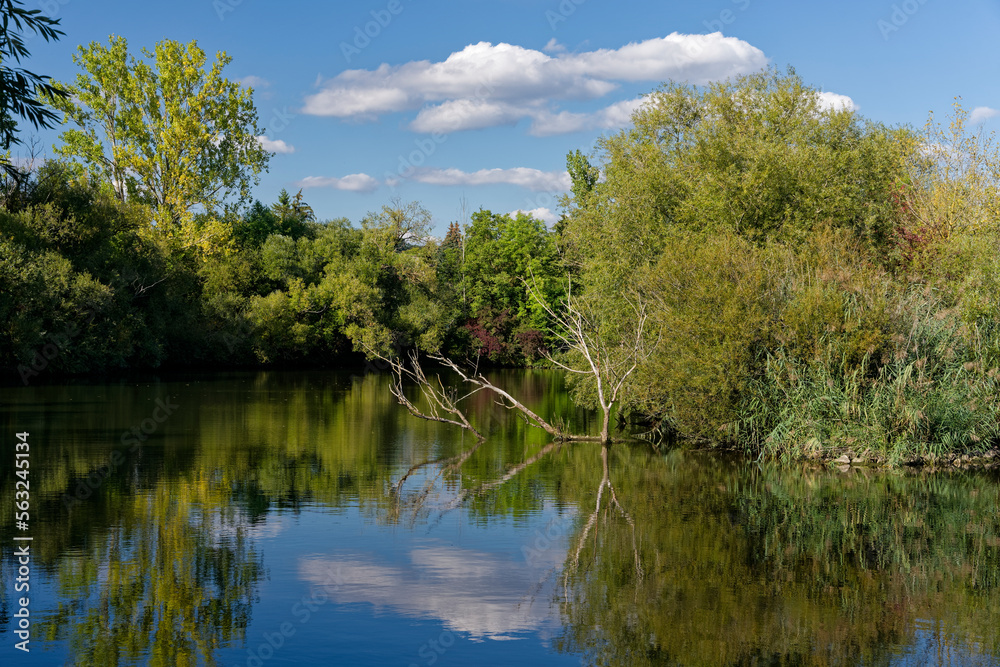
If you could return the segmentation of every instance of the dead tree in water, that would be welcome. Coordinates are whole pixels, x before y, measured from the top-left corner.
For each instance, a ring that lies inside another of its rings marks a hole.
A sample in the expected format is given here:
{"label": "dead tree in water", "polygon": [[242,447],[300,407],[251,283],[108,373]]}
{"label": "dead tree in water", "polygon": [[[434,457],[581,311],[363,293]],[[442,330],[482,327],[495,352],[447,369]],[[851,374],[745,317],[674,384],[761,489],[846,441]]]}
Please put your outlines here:
{"label": "dead tree in water", "polygon": [[[520,463],[509,467],[498,479],[464,489],[446,506],[445,511],[462,505],[469,498],[499,487],[559,448],[564,440],[602,441],[602,477],[597,490],[595,507],[583,526],[562,580],[567,600],[571,574],[580,570],[581,558],[589,536],[599,530],[601,515],[613,510],[620,514],[630,529],[635,572],[640,581],[644,576],[634,520],[621,504],[610,478],[609,451],[609,417],[627,380],[657,346],[648,342],[645,330],[648,316],[640,301],[623,300],[633,312],[609,326],[601,327],[601,320],[572,299],[572,292],[568,294],[563,308],[558,312],[541,299],[536,289],[528,288],[555,325],[555,335],[571,358],[544,356],[563,371],[594,378],[597,400],[604,414],[600,436],[570,434],[551,424],[505,390],[495,385],[476,369],[466,370],[453,360],[436,353],[427,357],[454,374],[467,390],[464,394],[445,384],[440,375],[429,378],[422,367],[418,353],[412,350],[406,359],[379,357],[388,363],[393,373],[392,394],[411,414],[420,418],[458,426],[477,436],[477,444],[459,455],[413,465],[392,488],[394,517],[399,516],[403,484],[415,472],[430,465],[440,465],[438,472],[417,496],[412,506],[420,509],[436,480],[447,471],[459,470],[485,439],[458,405],[461,401],[483,390],[490,392],[503,407],[518,411],[528,423],[545,431],[556,440]],[[426,407],[422,409],[406,396],[403,386],[411,381],[420,388]]]}
{"label": "dead tree in water", "polygon": [[[485,438],[471,423],[458,405],[461,400],[478,392],[481,386],[460,397],[454,389],[446,387],[438,374],[433,382],[428,379],[419,361],[419,357],[417,351],[410,351],[408,364],[403,360],[378,356],[389,364],[393,374],[392,393],[400,404],[404,406],[412,415],[422,419],[454,425],[470,431],[480,440]],[[414,382],[420,389],[429,407],[427,411],[420,410],[405,394],[404,387],[406,379]]]}
{"label": "dead tree in water", "polygon": [[[461,396],[454,388],[447,388],[439,375],[432,380],[428,378],[415,351],[410,351],[408,361],[380,357],[389,364],[394,376],[391,391],[398,401],[413,415],[423,419],[455,425],[470,431],[480,440],[484,437],[472,424],[468,418],[458,406],[459,402],[472,395],[484,390],[491,392],[497,398],[497,402],[507,408],[518,411],[528,424],[540,428],[559,441],[575,440],[592,441],[601,440],[598,436],[571,434],[549,423],[508,392],[492,383],[478,369],[468,372],[453,360],[438,354],[430,354],[428,358],[456,374],[469,391]],[[411,381],[419,386],[428,406],[426,410],[421,410],[405,395],[404,388],[405,381]]]}
{"label": "dead tree in water", "polygon": [[[626,323],[616,322],[613,332],[603,331],[597,317],[589,313],[573,299],[571,286],[562,309],[558,312],[545,301],[534,287],[528,286],[529,292],[545,311],[554,323],[553,333],[567,352],[576,357],[575,364],[545,352],[544,357],[560,370],[593,378],[598,405],[602,411],[602,426],[599,436],[571,434],[549,423],[508,392],[489,381],[477,368],[467,372],[453,360],[439,354],[429,354],[428,358],[456,374],[470,391],[461,397],[454,389],[446,387],[439,375],[431,382],[421,366],[417,352],[411,351],[407,360],[388,358],[369,350],[369,354],[379,357],[389,364],[394,375],[392,391],[397,400],[413,415],[424,419],[455,425],[470,431],[480,438],[484,437],[473,426],[458,404],[463,399],[483,390],[491,392],[505,408],[518,411],[530,425],[540,428],[558,440],[594,440],[606,443],[610,441],[610,415],[628,378],[648,358],[655,347],[646,341],[645,328],[648,316],[643,307],[625,299],[634,311]],[[420,387],[429,407],[423,412],[403,392],[404,380],[412,381]]]}
{"label": "dead tree in water", "polygon": [[604,443],[610,442],[609,426],[611,413],[627,380],[643,361],[649,358],[656,346],[647,343],[645,331],[648,316],[641,300],[631,301],[623,296],[622,300],[630,306],[632,314],[610,327],[602,325],[601,318],[589,312],[587,307],[574,300],[570,283],[563,309],[558,312],[543,299],[533,285],[528,287],[529,293],[554,322],[553,332],[567,351],[577,357],[577,364],[566,363],[546,352],[544,357],[557,367],[569,373],[591,377],[594,382],[597,401],[602,411],[602,426],[599,440]]}
{"label": "dead tree in water", "polygon": [[[620,513],[630,528],[634,563],[637,579],[642,580],[644,576],[644,572],[639,551],[635,522],[618,500],[615,488],[610,478],[609,451],[609,446],[606,442],[602,447],[602,465],[603,471],[602,478],[597,491],[595,508],[589,516],[576,540],[576,546],[568,560],[563,577],[564,594],[566,600],[570,600],[569,589],[570,576],[580,567],[580,558],[590,534],[599,524],[603,509],[604,517],[607,521],[608,510],[615,509]],[[605,496],[605,490],[607,490],[609,499],[606,504],[602,504]]]}

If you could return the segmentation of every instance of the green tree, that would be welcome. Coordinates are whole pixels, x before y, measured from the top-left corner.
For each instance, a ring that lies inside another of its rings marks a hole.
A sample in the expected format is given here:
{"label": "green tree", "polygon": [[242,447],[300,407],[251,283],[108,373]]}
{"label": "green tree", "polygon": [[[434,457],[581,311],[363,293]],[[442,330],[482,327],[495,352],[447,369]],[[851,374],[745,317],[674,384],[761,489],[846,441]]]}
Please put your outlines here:
{"label": "green tree", "polygon": [[[107,46],[94,42],[80,49],[73,59],[83,70],[73,85],[62,86],[69,98],[52,100],[76,127],[63,132],[57,152],[115,191],[119,199],[141,201],[154,209],[157,233],[165,234],[181,248],[196,247],[206,252],[217,250],[228,241],[228,224],[215,214],[247,199],[260,171],[265,170],[270,156],[256,139],[262,134],[249,89],[223,77],[223,70],[232,60],[223,52],[218,53],[214,63],[208,68],[206,53],[193,41],[186,45],[169,39],[159,42],[152,53],[143,48],[144,61],[130,56],[125,38],[112,36]],[[210,215],[197,217],[199,210]]]}
{"label": "green tree", "polygon": [[396,198],[376,212],[369,213],[362,221],[362,228],[374,234],[373,241],[391,251],[400,252],[413,247],[425,245],[430,236],[431,222],[431,214],[417,202],[403,204],[401,200]]}
{"label": "green tree", "polygon": [[464,250],[464,240],[460,225],[456,222],[449,224],[449,229],[438,250],[437,271],[439,279],[448,283],[453,286],[459,286],[462,279],[462,269]]}
{"label": "green tree", "polygon": [[567,154],[566,160],[567,164],[567,170],[571,178],[572,185],[571,190],[573,198],[577,206],[583,206],[596,185],[600,174],[598,169],[592,165],[579,149]]}
{"label": "green tree", "polygon": [[[550,320],[541,302],[556,304],[565,292],[565,281],[554,234],[549,231],[543,222],[523,213],[514,216],[481,210],[473,214],[466,231],[463,265],[463,293],[468,309],[470,331],[478,343],[480,353],[495,362],[520,363],[523,358],[536,359],[544,345],[543,333]],[[537,290],[542,302],[529,295],[529,283]]]}
{"label": "green tree", "polygon": [[798,239],[821,223],[847,228],[875,245],[890,238],[897,216],[891,195],[902,166],[904,133],[866,121],[850,109],[822,108],[818,91],[808,86],[792,71],[783,74],[773,69],[701,87],[669,82],[651,94],[633,116],[634,126],[599,142],[601,181],[593,181],[590,165],[571,153],[569,168],[574,177],[574,208],[567,231],[588,271],[588,280],[599,280],[615,293],[622,279],[654,264],[664,246],[667,229],[731,231],[758,241],[767,238]]}
{"label": "green tree", "polygon": [[[28,120],[36,129],[52,127],[58,117],[52,110],[46,107],[45,98],[64,99],[66,93],[48,82],[50,77],[19,68],[12,68],[6,64],[12,61],[18,63],[30,54],[21,34],[29,29],[49,42],[56,40],[65,33],[55,28],[59,24],[59,20],[42,15],[39,10],[28,10],[22,7],[20,0],[0,0],[0,85],[0,145],[3,151],[8,151],[12,144],[20,143],[15,116]],[[11,177],[19,177],[19,172],[6,156],[0,156],[0,168]]]}
{"label": "green tree", "polygon": [[281,222],[279,217],[270,209],[266,207],[259,201],[255,200],[248,210],[233,230],[234,239],[241,248],[259,248],[271,234],[281,233]]}
{"label": "green tree", "polygon": [[282,189],[276,203],[271,206],[271,211],[278,219],[280,223],[280,233],[297,238],[303,235],[307,228],[307,223],[315,221],[315,215],[311,206],[304,202],[301,189],[293,198],[286,190]]}

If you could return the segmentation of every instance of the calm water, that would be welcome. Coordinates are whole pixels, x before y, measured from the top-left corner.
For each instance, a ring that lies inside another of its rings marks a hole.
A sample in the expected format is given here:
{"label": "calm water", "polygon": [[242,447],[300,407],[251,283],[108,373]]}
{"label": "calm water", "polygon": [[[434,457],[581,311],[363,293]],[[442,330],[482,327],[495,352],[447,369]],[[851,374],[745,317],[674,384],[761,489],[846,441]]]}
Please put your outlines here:
{"label": "calm water", "polygon": [[[222,374],[178,379],[0,389],[2,598],[0,664],[9,665],[644,665],[1000,665],[1000,484],[996,474],[846,474],[758,465],[695,452],[656,452],[645,446],[554,445],[482,395],[471,409],[492,433],[478,449],[468,435],[410,417],[390,396],[386,376],[297,373]],[[555,374],[510,372],[497,377],[536,409],[583,430],[595,427],[569,403]],[[18,603],[14,536],[31,536],[30,654],[15,650]],[[16,432],[30,432],[30,523],[28,532],[14,526]]]}

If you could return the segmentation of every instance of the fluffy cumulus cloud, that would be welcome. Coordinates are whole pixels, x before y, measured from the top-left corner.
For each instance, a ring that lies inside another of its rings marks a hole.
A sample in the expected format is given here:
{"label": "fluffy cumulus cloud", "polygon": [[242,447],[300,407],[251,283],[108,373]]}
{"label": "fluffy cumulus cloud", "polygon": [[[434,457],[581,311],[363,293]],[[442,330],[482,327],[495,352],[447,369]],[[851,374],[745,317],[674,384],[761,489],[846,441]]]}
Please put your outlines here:
{"label": "fluffy cumulus cloud", "polygon": [[544,222],[551,228],[559,219],[559,215],[548,208],[544,207],[540,207],[529,210],[525,210],[519,209],[509,212],[512,217],[520,213],[528,215]]}
{"label": "fluffy cumulus cloud", "polygon": [[259,144],[266,150],[273,153],[284,154],[290,154],[295,152],[294,146],[288,144],[282,140],[274,140],[270,139],[265,135],[256,137]]}
{"label": "fluffy cumulus cloud", "polygon": [[973,109],[969,117],[969,123],[973,125],[977,125],[1000,114],[1000,110],[991,108],[989,107],[981,106]]}
{"label": "fluffy cumulus cloud", "polygon": [[533,111],[512,104],[478,99],[460,99],[447,101],[442,104],[422,109],[410,125],[411,130],[426,133],[444,133],[505,125],[513,125]]}
{"label": "fluffy cumulus cloud", "polygon": [[547,172],[525,167],[484,169],[473,172],[468,172],[453,168],[444,169],[440,168],[421,167],[414,169],[408,178],[417,182],[434,185],[467,186],[506,184],[522,187],[532,191],[561,192],[570,190],[571,181],[567,172]]}
{"label": "fluffy cumulus cloud", "polygon": [[349,70],[319,84],[320,90],[306,99],[303,111],[312,115],[371,120],[385,113],[419,111],[409,127],[418,132],[447,132],[513,124],[525,118],[533,120],[532,133],[550,134],[626,123],[625,109],[634,108],[635,100],[615,103],[599,114],[572,114],[557,107],[565,102],[598,99],[613,93],[624,82],[659,82],[670,78],[700,84],[760,69],[768,63],[762,52],[746,42],[717,33],[706,35],[673,34],[626,45],[620,48],[568,54],[555,40],[546,45],[545,52],[504,43],[494,45],[486,42],[470,45],[441,62],[415,61],[395,66],[384,64],[373,70]]}
{"label": "fluffy cumulus cloud", "polygon": [[838,110],[845,109],[849,111],[857,111],[860,107],[849,96],[828,92],[818,93],[819,104],[822,109],[831,109]]}
{"label": "fluffy cumulus cloud", "polygon": [[296,186],[303,189],[316,188],[329,188],[346,191],[359,192],[372,192],[380,186],[380,182],[375,178],[365,173],[359,173],[340,177],[329,177],[309,176],[297,182]]}
{"label": "fluffy cumulus cloud", "polygon": [[566,111],[555,113],[545,111],[532,115],[530,134],[537,136],[547,136],[585,130],[621,128],[629,124],[633,112],[642,105],[642,97],[615,103],[596,112],[590,113],[574,113]]}

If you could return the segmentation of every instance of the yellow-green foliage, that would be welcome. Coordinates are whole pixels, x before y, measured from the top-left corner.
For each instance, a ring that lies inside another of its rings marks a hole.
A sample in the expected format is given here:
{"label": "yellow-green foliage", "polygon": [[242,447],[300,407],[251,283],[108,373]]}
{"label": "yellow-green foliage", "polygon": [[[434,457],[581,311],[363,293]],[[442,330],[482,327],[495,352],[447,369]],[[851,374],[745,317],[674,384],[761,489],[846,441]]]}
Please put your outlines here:
{"label": "yellow-green foliage", "polygon": [[901,190],[906,222],[919,228],[931,237],[944,238],[956,233],[996,232],[1000,211],[1000,191],[997,186],[1000,175],[1000,149],[992,132],[986,132],[981,126],[970,132],[968,124],[969,115],[957,98],[946,128],[931,114],[920,137],[912,137],[903,142],[906,152],[906,179]]}
{"label": "yellow-green foliage", "polygon": [[671,236],[657,266],[645,277],[652,327],[660,338],[656,355],[636,376],[633,410],[658,416],[683,435],[714,443],[729,443],[777,454],[853,451],[896,461],[907,455],[979,450],[996,437],[1000,405],[995,397],[998,373],[988,360],[1000,349],[995,306],[1000,293],[996,272],[976,268],[963,290],[936,289],[896,278],[871,260],[871,254],[846,231],[821,228],[796,244],[772,241],[758,246],[735,234]]}
{"label": "yellow-green foliage", "polygon": [[657,351],[636,377],[633,398],[641,410],[669,417],[682,432],[711,438],[720,425],[730,420],[736,402],[773,337],[781,297],[778,279],[784,260],[776,248],[758,248],[740,236],[725,233],[707,236],[698,234],[672,236],[666,243],[658,264],[650,271],[645,287],[650,303],[650,329],[660,337]]}
{"label": "yellow-green foliage", "polygon": [[990,368],[1000,366],[1000,241],[995,234],[963,235],[952,240],[941,254],[948,258],[942,264],[954,266],[955,279],[951,283],[956,310],[966,328],[971,341],[986,366]]}
{"label": "yellow-green foliage", "polygon": [[736,233],[762,242],[774,238],[799,239],[823,223],[850,229],[860,238],[881,243],[892,235],[896,212],[891,193],[903,174],[910,133],[869,123],[852,111],[821,108],[818,91],[805,85],[793,71],[783,75],[774,69],[700,87],[670,82],[647,96],[632,118],[634,127],[598,141],[597,155],[603,179],[590,184],[592,166],[571,155],[569,170],[577,175],[566,232],[585,269],[587,284],[603,290],[615,290],[638,270],[654,266],[662,252],[669,253],[669,230],[677,228],[715,233]]}
{"label": "yellow-green foliage", "polygon": [[652,93],[633,117],[634,127],[599,143],[601,180],[592,177],[594,168],[577,154],[568,161],[575,185],[565,228],[589,298],[603,304],[604,319],[620,320],[622,290],[641,295],[657,351],[635,372],[626,408],[694,439],[772,453],[867,450],[891,461],[909,455],[978,450],[997,442],[1000,409],[995,396],[1000,363],[1000,155],[992,136],[966,132],[967,116],[959,105],[947,129],[931,120],[922,134],[870,124],[852,112],[820,109],[816,92],[794,75],[772,70],[700,88],[671,83]]}
{"label": "yellow-green foliage", "polygon": [[864,250],[844,231],[821,229],[807,238],[806,243],[795,252],[794,269],[785,276],[788,283],[776,340],[790,357],[804,363],[823,362],[839,368],[846,373],[865,372],[889,352],[893,318],[892,310],[895,287],[886,272],[866,260]]}
{"label": "yellow-green foliage", "polygon": [[640,409],[666,415],[682,432],[712,439],[720,437],[733,422],[749,383],[763,374],[768,355],[780,347],[795,363],[829,363],[848,373],[863,370],[873,358],[887,354],[891,335],[889,288],[885,273],[865,262],[859,249],[851,245],[847,232],[823,230],[811,234],[801,247],[779,242],[757,245],[734,233],[678,235],[670,238],[658,263],[645,281],[651,304],[651,325],[661,339],[656,354],[637,379]]}

